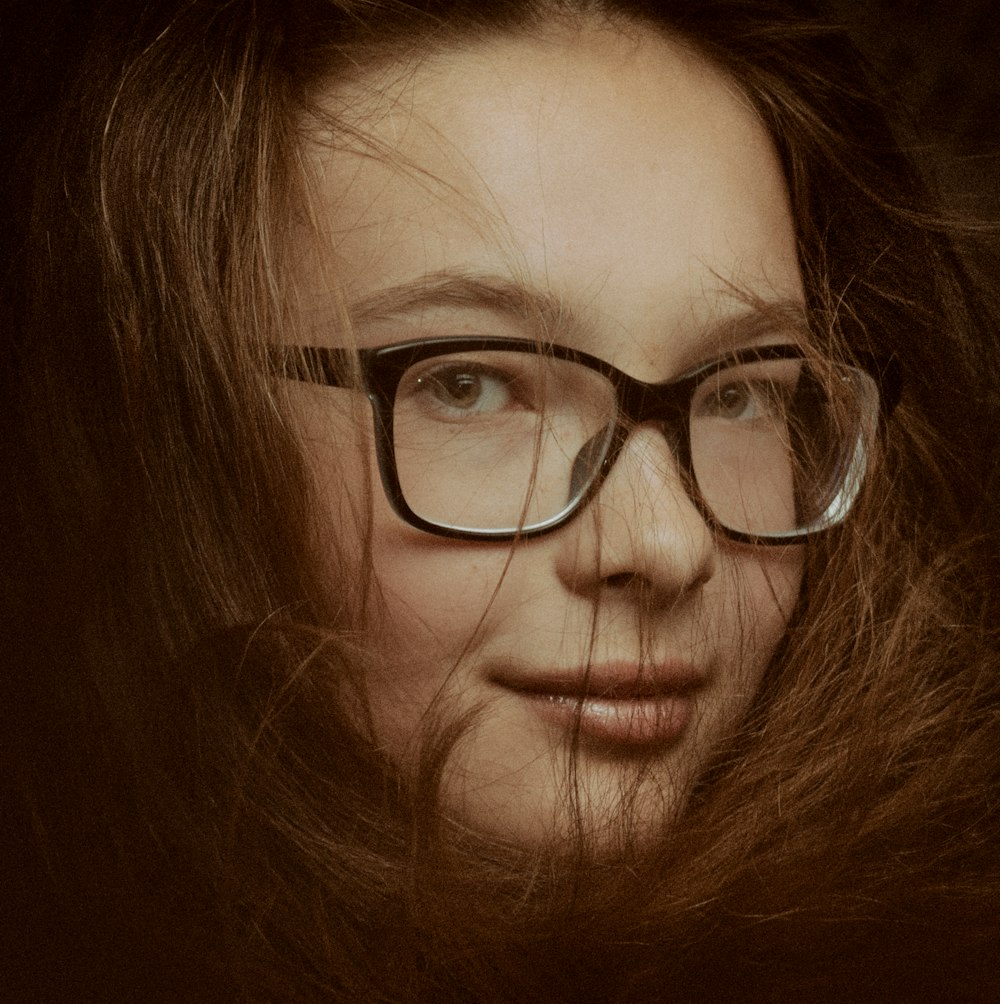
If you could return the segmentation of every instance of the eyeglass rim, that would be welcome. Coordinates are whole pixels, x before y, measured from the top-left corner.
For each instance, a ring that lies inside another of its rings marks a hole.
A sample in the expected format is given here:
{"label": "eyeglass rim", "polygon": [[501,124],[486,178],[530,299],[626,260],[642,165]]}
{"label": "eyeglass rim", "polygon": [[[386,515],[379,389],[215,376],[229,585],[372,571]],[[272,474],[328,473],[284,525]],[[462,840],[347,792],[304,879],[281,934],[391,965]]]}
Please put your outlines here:
{"label": "eyeglass rim", "polygon": [[[801,345],[793,343],[748,346],[701,363],[664,382],[649,383],[636,379],[599,357],[561,344],[514,337],[466,335],[416,339],[370,348],[289,345],[278,352],[278,363],[283,377],[338,388],[364,390],[373,410],[377,461],[384,492],[395,513],[410,526],[437,536],[468,541],[500,542],[537,537],[560,528],[585,509],[615,463],[629,434],[622,419],[637,424],[663,418],[671,410],[684,417],[692,390],[713,374],[747,362],[811,358]],[[443,355],[478,351],[506,351],[545,356],[582,365],[604,376],[615,390],[619,413],[605,458],[585,491],[568,507],[541,523],[523,527],[492,530],[460,528],[431,521],[414,512],[406,502],[396,468],[392,427],[395,394],[404,374],[417,363]],[[878,391],[878,430],[881,435],[901,396],[901,371],[896,357],[852,349],[845,360],[829,361],[865,372],[875,383]],[[749,534],[723,525],[698,494],[688,491],[692,502],[713,531],[729,540],[756,546],[784,546],[799,544],[842,523],[780,535]],[[693,474],[687,435],[680,444],[669,444],[683,469]]]}

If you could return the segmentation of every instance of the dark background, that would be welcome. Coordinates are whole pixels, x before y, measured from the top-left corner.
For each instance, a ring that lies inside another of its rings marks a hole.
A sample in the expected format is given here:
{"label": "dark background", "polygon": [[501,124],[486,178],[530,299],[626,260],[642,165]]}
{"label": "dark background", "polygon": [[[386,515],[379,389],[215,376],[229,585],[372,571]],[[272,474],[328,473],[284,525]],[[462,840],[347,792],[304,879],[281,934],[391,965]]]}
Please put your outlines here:
{"label": "dark background", "polygon": [[[873,64],[886,90],[910,110],[914,150],[929,175],[935,179],[950,208],[965,218],[1000,224],[1000,3],[995,0],[830,0],[835,11],[849,27],[856,43]],[[979,235],[976,254],[1000,285],[1000,227]]]}

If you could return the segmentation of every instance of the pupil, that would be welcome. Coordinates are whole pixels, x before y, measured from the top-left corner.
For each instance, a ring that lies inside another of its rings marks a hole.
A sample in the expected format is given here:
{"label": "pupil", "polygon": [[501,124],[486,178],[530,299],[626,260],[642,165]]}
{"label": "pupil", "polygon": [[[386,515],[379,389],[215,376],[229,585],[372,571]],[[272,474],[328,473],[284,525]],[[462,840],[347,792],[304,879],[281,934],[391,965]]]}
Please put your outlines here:
{"label": "pupil", "polygon": [[728,416],[738,415],[743,410],[746,405],[746,393],[744,388],[729,387],[724,390],[720,396],[720,410]]}
{"label": "pupil", "polygon": [[453,403],[465,405],[475,402],[481,393],[481,381],[477,375],[469,373],[457,373],[446,377],[438,381],[444,397]]}

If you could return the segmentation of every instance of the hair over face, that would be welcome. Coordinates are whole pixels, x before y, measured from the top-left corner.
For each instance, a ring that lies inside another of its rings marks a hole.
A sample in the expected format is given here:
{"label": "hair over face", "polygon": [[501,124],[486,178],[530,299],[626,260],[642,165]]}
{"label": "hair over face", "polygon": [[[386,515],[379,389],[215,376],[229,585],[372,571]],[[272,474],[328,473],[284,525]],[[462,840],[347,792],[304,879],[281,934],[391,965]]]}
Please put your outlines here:
{"label": "hair over face", "polygon": [[[992,971],[987,948],[997,939],[1000,670],[996,641],[996,323],[955,248],[955,236],[898,145],[846,36],[801,4],[715,0],[668,3],[199,2],[103,5],[80,15],[63,59],[20,77],[2,301],[4,584],[4,725],[10,744],[11,831],[23,868],[9,899],[27,918],[15,947],[27,972],[58,945],[80,983],[116,978],[124,990],[156,983],[249,999],[440,1000],[653,999],[669,984],[680,999],[721,995],[751,978],[761,1001],[793,993],[826,1000],[881,980],[897,995],[973,992]],[[726,73],[769,129],[787,180],[815,350],[838,360],[866,351],[898,360],[905,387],[874,476],[850,521],[809,544],[803,598],[746,723],[705,770],[686,816],[651,846],[630,849],[621,862],[586,867],[586,843],[545,856],[448,830],[435,810],[441,774],[466,721],[436,731],[415,777],[404,777],[347,713],[342,685],[369,657],[356,626],[378,586],[345,579],[331,592],[310,522],[311,482],[270,352],[288,330],[290,230],[308,214],[304,146],[321,120],[333,146],[358,126],[318,111],[318,94],[388,66],[404,71],[437,50],[587,22],[666,32]]]}

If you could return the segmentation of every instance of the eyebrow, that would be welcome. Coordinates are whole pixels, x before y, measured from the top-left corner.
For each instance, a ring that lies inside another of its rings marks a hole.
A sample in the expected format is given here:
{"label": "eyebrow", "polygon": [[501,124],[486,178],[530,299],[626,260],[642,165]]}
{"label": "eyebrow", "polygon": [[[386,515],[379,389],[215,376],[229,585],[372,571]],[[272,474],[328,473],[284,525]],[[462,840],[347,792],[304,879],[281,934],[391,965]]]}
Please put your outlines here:
{"label": "eyebrow", "polygon": [[[545,290],[500,275],[454,270],[444,270],[423,275],[413,280],[377,290],[352,302],[348,310],[355,323],[385,320],[436,307],[484,309],[515,320],[533,322],[550,334],[569,327],[577,330],[589,328],[562,299]],[[734,288],[733,297],[744,309],[709,322],[701,330],[702,337],[721,350],[753,341],[777,330],[803,338],[810,328],[805,304],[793,298],[769,299]]]}
{"label": "eyebrow", "polygon": [[555,320],[567,316],[568,312],[559,298],[543,291],[498,275],[447,270],[424,275],[414,280],[378,290],[353,302],[350,306],[350,314],[356,322],[381,320],[434,307],[459,307],[485,309],[521,320],[535,319],[540,321]]}

